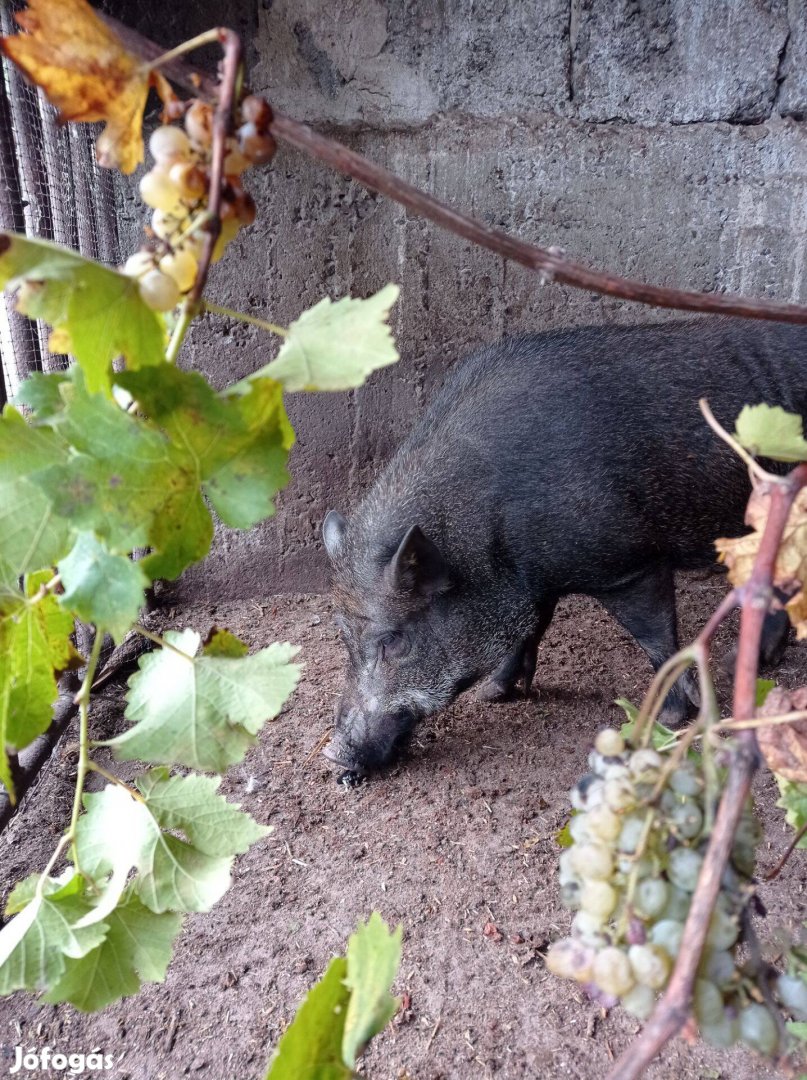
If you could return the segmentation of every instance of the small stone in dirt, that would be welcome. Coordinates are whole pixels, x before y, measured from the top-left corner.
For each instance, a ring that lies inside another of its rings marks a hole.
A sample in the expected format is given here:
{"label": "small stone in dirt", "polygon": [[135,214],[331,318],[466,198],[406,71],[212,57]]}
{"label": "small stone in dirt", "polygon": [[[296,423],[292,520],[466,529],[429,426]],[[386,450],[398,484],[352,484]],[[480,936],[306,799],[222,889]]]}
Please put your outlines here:
{"label": "small stone in dirt", "polygon": [[205,1058],[197,1057],[191,1062],[190,1069],[192,1071],[199,1071],[207,1067],[208,1063]]}
{"label": "small stone in dirt", "polygon": [[294,971],[298,974],[304,974],[311,967],[312,959],[309,955],[300,959],[294,963]]}
{"label": "small stone in dirt", "polygon": [[227,971],[220,977],[220,987],[223,989],[229,989],[234,987],[238,984],[239,978],[234,971]]}
{"label": "small stone in dirt", "polygon": [[322,620],[319,615],[315,615],[309,619],[309,626],[315,626],[321,624]]}
{"label": "small stone in dirt", "polygon": [[517,945],[524,944],[525,938],[519,933],[515,933],[510,936],[510,944]]}
{"label": "small stone in dirt", "polygon": [[503,941],[503,936],[501,932],[493,922],[487,922],[483,929],[483,936],[491,940],[498,942]]}

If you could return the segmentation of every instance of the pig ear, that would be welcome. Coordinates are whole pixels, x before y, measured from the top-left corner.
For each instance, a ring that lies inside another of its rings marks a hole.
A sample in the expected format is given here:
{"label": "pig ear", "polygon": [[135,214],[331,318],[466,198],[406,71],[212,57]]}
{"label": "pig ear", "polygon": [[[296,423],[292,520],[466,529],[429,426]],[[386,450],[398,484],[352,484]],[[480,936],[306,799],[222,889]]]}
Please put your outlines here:
{"label": "pig ear", "polygon": [[324,520],[322,530],[323,539],[326,550],[331,559],[335,559],[340,553],[348,527],[347,519],[337,511],[330,510]]}
{"label": "pig ear", "polygon": [[447,590],[451,584],[449,568],[438,548],[423,532],[417,524],[408,530],[391,560],[387,569],[388,580],[396,591],[424,596],[428,596]]}

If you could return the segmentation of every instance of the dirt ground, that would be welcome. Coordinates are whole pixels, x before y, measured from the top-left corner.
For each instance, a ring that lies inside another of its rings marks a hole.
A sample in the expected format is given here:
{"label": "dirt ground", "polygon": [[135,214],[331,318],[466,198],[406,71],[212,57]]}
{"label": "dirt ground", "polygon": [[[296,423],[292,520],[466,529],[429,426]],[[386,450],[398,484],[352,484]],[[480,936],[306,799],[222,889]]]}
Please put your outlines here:
{"label": "dirt ground", "polygon": [[[361,918],[377,907],[388,921],[405,925],[403,962],[396,989],[408,1006],[368,1053],[362,1068],[374,1080],[445,1080],[449,1078],[602,1077],[639,1025],[617,1009],[608,1014],[544,970],[543,953],[550,940],[565,933],[571,917],[558,903],[556,834],[568,816],[567,791],[582,770],[594,732],[621,717],[611,701],[620,694],[639,699],[650,674],[642,653],[595,603],[576,597],[562,604],[540,650],[537,689],[531,699],[496,706],[478,704],[470,693],[419,730],[408,758],[383,777],[347,790],[320,756],[310,756],[331,719],[342,660],[326,597],[282,597],[273,602],[165,612],[165,626],[228,626],[257,647],[276,639],[298,642],[307,666],[300,688],[283,714],[268,726],[246,761],[225,780],[224,791],[276,831],[236,862],[233,888],[210,914],[188,918],[166,981],[98,1015],[88,1017],[20,994],[0,1002],[0,1060],[12,1064],[16,1044],[115,1055],[114,1080],[170,1080],[186,1076],[227,1080],[261,1080],[271,1050],[306,991]],[[43,866],[69,816],[74,758],[62,748],[0,841],[2,895],[22,876]],[[675,1041],[647,1074],[650,1078],[761,1080],[777,1074],[745,1051],[720,1052]],[[769,912],[760,932],[771,943],[778,925],[796,926],[805,919],[807,859],[793,857],[779,880],[761,891]],[[679,601],[684,639],[693,635],[725,590],[721,577],[683,581]],[[769,839],[760,861],[769,868],[788,842],[773,784],[765,779],[757,792]],[[120,723],[122,689],[108,686],[94,718],[94,735],[110,734]],[[783,685],[807,683],[807,650],[791,644],[777,675]],[[734,629],[720,636],[716,659],[725,666]]]}

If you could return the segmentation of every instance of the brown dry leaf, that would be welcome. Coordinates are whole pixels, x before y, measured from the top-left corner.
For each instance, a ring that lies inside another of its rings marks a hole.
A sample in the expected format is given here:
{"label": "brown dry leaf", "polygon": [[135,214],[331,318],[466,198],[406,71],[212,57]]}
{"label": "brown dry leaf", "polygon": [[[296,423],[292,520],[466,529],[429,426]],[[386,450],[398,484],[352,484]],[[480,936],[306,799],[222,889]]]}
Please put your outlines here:
{"label": "brown dry leaf", "polygon": [[[786,779],[798,783],[807,783],[807,721],[799,721],[789,724],[761,726],[756,730],[760,749],[770,769]],[[807,709],[807,686],[791,691],[774,687],[769,693],[758,715],[770,717]]]}
{"label": "brown dry leaf", "polygon": [[29,0],[28,8],[14,15],[18,24],[26,33],[0,38],[0,48],[34,83],[42,88],[64,121],[107,121],[97,143],[96,156],[100,165],[131,173],[143,159],[142,116],[150,86],[155,86],[164,103],[174,98],[173,92],[163,76],[148,69],[143,60],[127,52],[120,40],[95,13],[86,0]]}
{"label": "brown dry leaf", "polygon": [[[791,597],[785,606],[799,639],[807,637],[807,596],[804,589],[807,584],[807,488],[800,490],[791,510],[777,557],[773,584]],[[730,580],[734,586],[740,586],[749,580],[767,519],[771,495],[755,490],[748,503],[745,521],[754,530],[746,536],[732,539],[718,539],[715,544],[721,559],[728,567]]]}

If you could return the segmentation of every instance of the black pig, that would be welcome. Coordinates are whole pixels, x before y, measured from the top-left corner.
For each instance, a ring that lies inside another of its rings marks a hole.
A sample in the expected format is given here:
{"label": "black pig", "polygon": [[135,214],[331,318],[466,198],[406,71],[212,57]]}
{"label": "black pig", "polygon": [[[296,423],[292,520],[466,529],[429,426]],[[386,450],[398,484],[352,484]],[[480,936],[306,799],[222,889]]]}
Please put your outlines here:
{"label": "black pig", "polygon": [[[324,542],[333,564],[336,615],[349,656],[347,682],[326,756],[360,774],[388,762],[416,721],[448,705],[461,691],[486,678],[481,694],[490,700],[508,695],[521,680],[528,691],[535,669],[537,647],[560,597],[574,592],[594,596],[635,637],[656,669],[678,648],[673,571],[713,563],[715,537],[740,533],[750,488],[746,467],[703,421],[697,399],[706,396],[718,420],[730,429],[744,403],[768,402],[804,415],[807,410],[807,329],[719,317],[658,325],[591,327],[506,340],[482,350],[457,367],[349,520],[332,510],[323,523]],[[671,690],[661,717],[666,724],[681,723],[697,693],[688,675]],[[773,654],[787,627],[780,614],[769,626],[766,649]]]}

